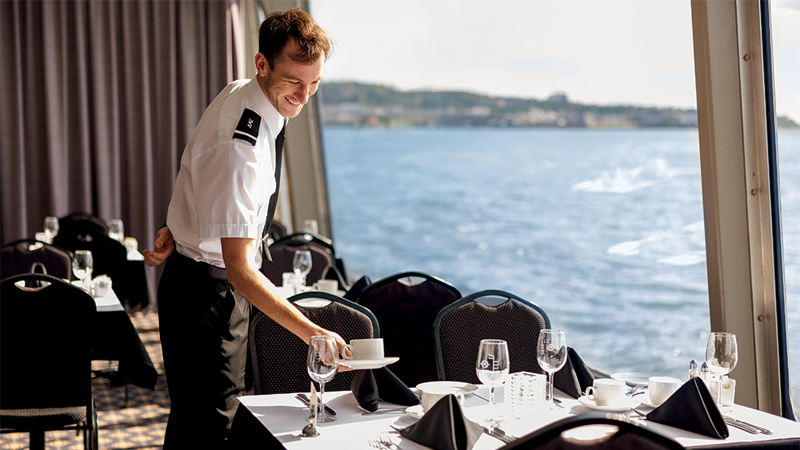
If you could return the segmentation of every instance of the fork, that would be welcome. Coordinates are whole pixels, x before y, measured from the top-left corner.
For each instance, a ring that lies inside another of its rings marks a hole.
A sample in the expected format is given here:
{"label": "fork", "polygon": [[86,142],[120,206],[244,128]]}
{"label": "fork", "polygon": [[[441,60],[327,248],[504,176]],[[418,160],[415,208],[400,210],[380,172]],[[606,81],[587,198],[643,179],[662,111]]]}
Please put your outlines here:
{"label": "fork", "polygon": [[385,446],[385,448],[394,449],[399,449],[398,445],[393,442],[389,436],[388,433],[382,433],[379,437],[379,443]]}
{"label": "fork", "polygon": [[644,388],[646,384],[644,383],[639,383],[636,385],[627,392],[626,395],[630,397],[634,395],[639,391]]}

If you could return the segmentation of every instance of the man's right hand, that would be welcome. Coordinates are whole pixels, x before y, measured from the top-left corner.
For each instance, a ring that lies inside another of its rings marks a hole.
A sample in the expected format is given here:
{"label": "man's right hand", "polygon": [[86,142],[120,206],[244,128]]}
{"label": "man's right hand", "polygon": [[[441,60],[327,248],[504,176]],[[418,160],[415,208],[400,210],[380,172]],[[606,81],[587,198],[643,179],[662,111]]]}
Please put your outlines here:
{"label": "man's right hand", "polygon": [[152,267],[160,265],[172,254],[175,249],[175,243],[169,228],[165,226],[158,231],[154,246],[154,252],[144,248],[143,253],[146,264]]}

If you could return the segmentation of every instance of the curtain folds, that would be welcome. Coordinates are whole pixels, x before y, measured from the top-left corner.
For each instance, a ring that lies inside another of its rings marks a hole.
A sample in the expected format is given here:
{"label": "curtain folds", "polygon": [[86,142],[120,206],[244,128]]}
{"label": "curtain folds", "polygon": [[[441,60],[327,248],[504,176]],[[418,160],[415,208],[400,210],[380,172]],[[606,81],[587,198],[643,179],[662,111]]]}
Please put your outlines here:
{"label": "curtain folds", "polygon": [[14,1],[0,1],[0,103],[1,182],[0,208],[1,216],[0,243],[5,244],[41,231],[45,215],[63,216],[74,211],[86,211],[104,219],[121,218],[127,235],[138,238],[141,248],[151,248],[158,227],[164,222],[182,150],[206,106],[229,81],[235,59],[231,43],[228,8],[234,0],[198,1],[129,0],[125,1]]}

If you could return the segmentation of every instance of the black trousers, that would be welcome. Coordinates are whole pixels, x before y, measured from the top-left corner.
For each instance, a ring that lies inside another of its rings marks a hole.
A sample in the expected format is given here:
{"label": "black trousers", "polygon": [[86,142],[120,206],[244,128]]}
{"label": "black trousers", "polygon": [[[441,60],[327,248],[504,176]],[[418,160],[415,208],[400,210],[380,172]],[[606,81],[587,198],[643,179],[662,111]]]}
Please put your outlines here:
{"label": "black trousers", "polygon": [[228,283],[224,270],[187,258],[176,251],[168,259],[158,287],[158,308],[160,335],[171,408],[165,435],[164,449],[227,449],[227,439],[239,402],[235,397],[252,393],[252,377],[249,370],[247,343],[251,304]]}

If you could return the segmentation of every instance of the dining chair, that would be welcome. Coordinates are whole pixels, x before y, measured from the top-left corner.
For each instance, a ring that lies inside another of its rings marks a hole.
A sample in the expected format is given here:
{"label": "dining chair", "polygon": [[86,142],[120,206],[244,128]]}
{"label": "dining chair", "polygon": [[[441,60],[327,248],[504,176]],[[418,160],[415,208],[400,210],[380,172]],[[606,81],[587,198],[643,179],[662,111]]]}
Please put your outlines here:
{"label": "dining chair", "polygon": [[518,439],[502,447],[501,450],[676,450],[685,449],[682,445],[670,438],[637,424],[625,415],[593,412],[569,417],[562,419]]}
{"label": "dining chair", "polygon": [[392,372],[396,375],[408,386],[414,386],[420,383],[437,380],[436,349],[433,333],[433,324],[438,312],[443,308],[461,298],[460,292],[451,284],[437,277],[418,272],[403,272],[382,279],[366,287],[358,297],[358,303],[370,309],[380,321],[386,356],[400,357],[399,361],[392,365]]}
{"label": "dining chair", "polygon": [[59,218],[59,234],[66,232],[68,234],[72,234],[79,231],[87,230],[91,230],[108,235],[108,226],[106,221],[89,213],[83,212],[73,212],[63,217]]}
{"label": "dining chair", "polygon": [[332,245],[314,237],[307,233],[301,233],[284,237],[268,247],[273,261],[262,261],[261,272],[277,286],[283,285],[282,273],[293,271],[293,260],[296,250],[309,250],[312,255],[312,265],[311,270],[306,277],[306,284],[310,285],[321,279],[335,279],[340,282],[340,290],[346,290],[346,284],[344,280],[340,280],[336,271],[336,260]]}
{"label": "dining chair", "polygon": [[0,250],[0,280],[13,275],[34,272],[33,266],[37,263],[43,265],[46,273],[63,279],[72,280],[72,253],[68,250],[33,239],[23,239],[15,241],[4,246]]}
{"label": "dining chair", "polygon": [[88,229],[60,231],[54,238],[54,244],[72,252],[79,250],[88,250],[92,252],[93,262],[92,278],[101,275],[107,275],[111,278],[114,291],[124,305],[131,296],[130,292],[135,292],[136,286],[132,285],[138,280],[127,270],[127,249],[122,243],[99,231]]}
{"label": "dining chair", "polygon": [[501,339],[507,341],[509,350],[510,372],[526,371],[536,373],[544,373],[538,365],[536,350],[539,330],[551,327],[546,313],[537,305],[508,292],[497,290],[487,290],[471,294],[443,308],[436,316],[433,326],[433,333],[435,341],[438,379],[443,380],[479,383],[476,373],[476,362],[480,342],[484,339]]}
{"label": "dining chair", "polygon": [[[30,432],[30,449],[45,449],[45,432],[52,430],[82,430],[84,434],[84,449],[98,449],[98,431],[97,416],[92,395],[91,363],[96,319],[96,305],[92,296],[82,289],[51,275],[39,274],[20,274],[0,281],[0,367],[4,368],[0,385],[0,433]],[[33,288],[19,286],[29,282],[39,283],[41,287]]]}
{"label": "dining chair", "polygon": [[[306,366],[307,344],[267,316],[262,312],[258,312],[251,322],[249,338],[255,389],[255,394],[267,394],[301,392],[308,392],[310,380]],[[329,330],[336,332],[347,342],[354,339],[376,338],[381,336],[378,321],[369,309],[350,301],[328,293],[315,291],[302,293],[289,298],[290,303],[313,322]],[[331,381],[326,383],[326,389],[331,391],[350,390],[354,371],[338,373]]]}

